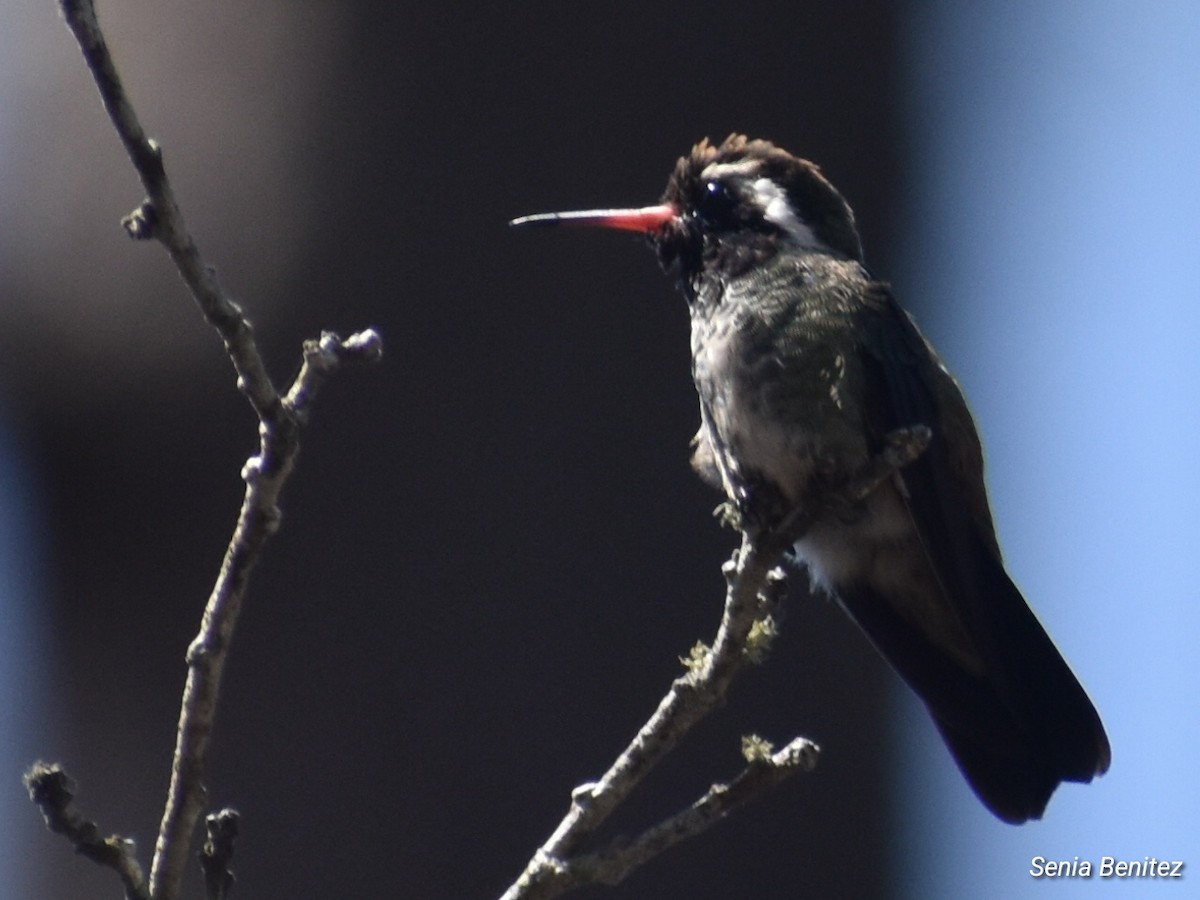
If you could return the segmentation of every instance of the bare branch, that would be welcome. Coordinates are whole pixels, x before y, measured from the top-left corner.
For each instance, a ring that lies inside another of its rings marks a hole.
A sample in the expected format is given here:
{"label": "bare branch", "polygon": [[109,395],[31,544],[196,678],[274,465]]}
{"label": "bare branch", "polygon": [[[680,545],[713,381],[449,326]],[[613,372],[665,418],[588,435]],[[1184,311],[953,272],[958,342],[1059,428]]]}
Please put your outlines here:
{"label": "bare branch", "polygon": [[368,329],[343,341],[331,332],[305,344],[305,363],[280,407],[283,415],[260,424],[260,451],[245,464],[242,474],[247,486],[239,518],[203,617],[200,632],[187,651],[188,675],[183,697],[171,783],[151,873],[151,890],[156,900],[172,900],[177,897],[187,860],[190,836],[206,800],[203,777],[225,661],[248,581],[266,542],[277,529],[281,517],[277,501],[298,457],[300,421],[325,378],[344,361],[376,361],[382,352],[379,335]]}
{"label": "bare branch", "polygon": [[23,780],[31,798],[41,809],[48,828],[54,832],[64,834],[71,842],[78,853],[117,872],[124,886],[127,900],[150,900],[143,871],[135,856],[133,841],[115,834],[103,839],[95,822],[86,819],[75,806],[72,781],[59,765],[39,761],[34,763],[25,775]]}
{"label": "bare branch", "polygon": [[250,574],[279,522],[278,497],[294,466],[299,449],[299,431],[319,386],[342,362],[379,360],[382,340],[370,329],[343,341],[331,332],[305,344],[303,367],[286,396],[281,396],[272,382],[256,346],[251,325],[217,280],[214,268],[203,260],[188,230],[165,170],[159,145],[147,137],[121,83],[98,22],[92,0],[60,0],[63,17],[78,42],[105,107],[148,196],[123,223],[132,237],[158,240],[166,248],[204,316],[221,336],[238,377],[238,386],[259,417],[260,450],[242,469],[246,490],[239,518],[203,616],[200,632],[187,650],[188,676],[182,703],[170,786],[150,875],[150,894],[157,900],[176,900],[189,856],[189,842],[206,799],[203,777],[225,661]]}

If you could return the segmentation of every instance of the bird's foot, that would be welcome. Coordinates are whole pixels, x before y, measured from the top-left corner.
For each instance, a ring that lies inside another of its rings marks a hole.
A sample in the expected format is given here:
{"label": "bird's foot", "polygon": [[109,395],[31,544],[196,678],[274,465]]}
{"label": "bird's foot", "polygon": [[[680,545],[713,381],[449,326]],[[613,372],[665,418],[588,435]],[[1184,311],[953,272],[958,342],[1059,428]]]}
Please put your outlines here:
{"label": "bird's foot", "polygon": [[[886,435],[883,447],[851,478],[836,485],[830,485],[802,505],[787,507],[782,494],[775,490],[776,502],[784,504],[772,511],[773,518],[759,521],[760,527],[757,532],[746,529],[748,534],[784,549],[799,541],[818,518],[831,513],[845,521],[851,521],[862,514],[862,502],[898,472],[921,456],[927,449],[932,439],[932,430],[923,424],[895,429]],[[742,507],[743,518],[746,510]]]}
{"label": "bird's foot", "polygon": [[726,500],[719,504],[713,511],[713,515],[718,521],[723,526],[739,532],[743,530],[743,517],[738,505],[733,500]]}
{"label": "bird's foot", "polygon": [[885,435],[883,447],[851,481],[843,494],[843,500],[852,503],[861,502],[901,469],[913,462],[927,450],[932,439],[932,430],[927,426],[919,424],[892,430]]}
{"label": "bird's foot", "polygon": [[736,520],[738,529],[752,536],[775,529],[776,525],[787,517],[792,508],[791,504],[778,487],[761,477],[757,477],[743,482],[738,486],[736,499],[725,504],[734,508],[730,518]]}

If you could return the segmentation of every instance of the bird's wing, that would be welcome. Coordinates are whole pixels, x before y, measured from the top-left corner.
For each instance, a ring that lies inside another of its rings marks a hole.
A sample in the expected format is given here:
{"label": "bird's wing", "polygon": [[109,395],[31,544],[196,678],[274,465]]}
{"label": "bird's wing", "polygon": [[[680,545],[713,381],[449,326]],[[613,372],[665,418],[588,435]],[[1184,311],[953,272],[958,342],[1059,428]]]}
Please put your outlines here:
{"label": "bird's wing", "polygon": [[[943,589],[945,601],[959,619],[984,667],[981,677],[957,672],[958,685],[920,691],[965,773],[992,808],[1010,806],[1005,817],[1016,820],[1038,815],[1059,780],[1087,781],[1108,768],[1110,753],[1106,735],[1092,704],[1003,567],[982,479],[982,451],[962,393],[915,325],[883,285],[874,284],[859,326],[869,408],[864,413],[873,437],[880,442],[891,429],[919,424],[930,426],[934,434],[928,450],[901,472],[905,501],[929,563]],[[844,597],[847,607],[888,658],[901,670],[935,651],[915,628],[886,634],[891,609],[881,609],[867,591],[856,598]],[[1004,716],[1016,750],[993,743],[994,728],[978,730],[978,713],[995,706],[986,716]],[[924,675],[954,676],[952,663],[942,672],[945,657]],[[964,697],[972,704],[985,697],[975,715],[962,715]]]}

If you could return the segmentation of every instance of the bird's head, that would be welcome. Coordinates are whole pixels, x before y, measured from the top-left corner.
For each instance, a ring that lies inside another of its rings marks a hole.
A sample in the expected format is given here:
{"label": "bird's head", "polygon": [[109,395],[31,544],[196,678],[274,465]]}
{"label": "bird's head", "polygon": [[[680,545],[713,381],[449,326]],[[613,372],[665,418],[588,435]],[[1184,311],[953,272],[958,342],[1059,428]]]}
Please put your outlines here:
{"label": "bird's head", "polygon": [[861,262],[861,248],[850,207],[814,164],[796,157],[770,143],[733,134],[718,146],[703,140],[677,162],[660,203],[642,208],[594,210],[534,215],[515,219],[513,225],[573,224],[636,231],[647,235],[655,246],[663,266],[689,279],[713,269],[731,277],[782,252],[816,252]]}

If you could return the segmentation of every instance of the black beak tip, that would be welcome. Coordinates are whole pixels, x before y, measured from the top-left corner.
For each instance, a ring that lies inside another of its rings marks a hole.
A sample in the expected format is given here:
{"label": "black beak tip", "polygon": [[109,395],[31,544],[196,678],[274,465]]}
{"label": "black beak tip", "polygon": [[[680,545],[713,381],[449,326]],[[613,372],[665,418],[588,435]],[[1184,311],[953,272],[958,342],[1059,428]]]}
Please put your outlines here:
{"label": "black beak tip", "polygon": [[543,227],[555,225],[559,222],[559,217],[555,214],[535,214],[522,216],[513,219],[508,222],[510,227]]}

